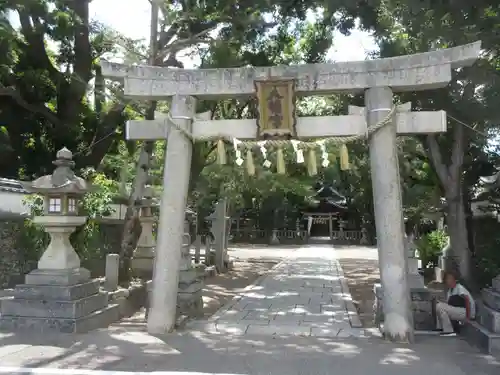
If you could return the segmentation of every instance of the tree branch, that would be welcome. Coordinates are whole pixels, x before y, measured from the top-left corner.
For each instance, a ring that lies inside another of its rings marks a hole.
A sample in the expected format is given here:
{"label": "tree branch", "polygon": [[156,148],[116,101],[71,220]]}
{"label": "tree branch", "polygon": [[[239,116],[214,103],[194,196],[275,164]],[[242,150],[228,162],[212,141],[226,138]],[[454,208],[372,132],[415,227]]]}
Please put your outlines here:
{"label": "tree branch", "polygon": [[87,88],[87,82],[91,79],[92,59],[91,46],[89,38],[89,18],[88,5],[86,1],[76,1],[70,2],[70,6],[78,18],[75,22],[74,33],[74,67],[73,71],[70,91],[74,92],[75,91],[79,94],[84,94]]}
{"label": "tree branch", "polygon": [[443,187],[447,185],[449,181],[450,176],[449,175],[447,166],[444,164],[438,143],[435,135],[426,135],[426,141],[429,152],[429,157],[433,164],[437,174]]}
{"label": "tree branch", "polygon": [[201,43],[206,43],[210,41],[206,39],[206,34],[216,29],[217,25],[216,23],[215,25],[209,26],[204,30],[190,37],[182,39],[178,39],[167,45],[161,45],[158,56],[163,59],[168,55],[174,55],[181,50],[188,47]]}
{"label": "tree branch", "polygon": [[51,110],[44,106],[40,106],[31,104],[26,101],[18,91],[12,88],[6,87],[0,87],[0,96],[8,96],[12,98],[17,104],[29,111],[33,113],[37,113],[41,115],[49,121],[54,125],[61,125],[61,122],[55,114]]}
{"label": "tree branch", "polygon": [[48,56],[45,45],[43,27],[39,21],[38,23],[38,27],[33,27],[30,20],[30,9],[22,8],[17,10],[19,16],[21,27],[21,31],[27,43],[26,53],[33,57],[34,61],[38,62],[41,67],[46,68],[53,83],[56,87],[58,82],[62,76],[61,72],[54,67]]}

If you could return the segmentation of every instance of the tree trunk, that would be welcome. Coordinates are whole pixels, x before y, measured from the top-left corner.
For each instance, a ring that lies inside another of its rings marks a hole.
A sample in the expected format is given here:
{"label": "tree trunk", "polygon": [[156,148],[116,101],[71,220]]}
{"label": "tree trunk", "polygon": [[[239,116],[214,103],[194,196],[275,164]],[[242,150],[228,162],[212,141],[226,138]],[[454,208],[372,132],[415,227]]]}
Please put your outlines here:
{"label": "tree trunk", "polygon": [[[148,141],[143,143],[137,166],[135,179],[128,202],[124,225],[120,254],[120,279],[124,281],[129,281],[131,277],[131,266],[132,258],[142,231],[142,226],[139,217],[140,204],[144,194],[144,190],[149,178],[149,171],[153,155],[155,141]],[[157,53],[158,22],[159,12],[158,2],[153,0],[151,10],[150,43],[150,52],[149,61],[151,65],[155,65]],[[157,101],[151,101],[146,112],[145,120],[154,120],[155,111],[157,107]]]}
{"label": "tree trunk", "polygon": [[427,135],[427,146],[429,157],[439,178],[444,195],[446,199],[448,231],[450,237],[451,253],[452,259],[446,264],[454,270],[459,271],[461,277],[467,282],[471,283],[470,264],[470,252],[468,242],[468,235],[462,191],[462,181],[464,157],[466,145],[466,138],[463,126],[455,126],[452,133],[453,139],[453,145],[449,164],[445,163],[442,151],[435,135]]}
{"label": "tree trunk", "polygon": [[462,278],[469,284],[471,280],[470,253],[468,242],[468,232],[466,222],[466,216],[461,195],[454,197],[447,197],[447,220],[448,232],[450,237],[451,253],[447,256],[449,257],[446,268],[458,271]]}
{"label": "tree trunk", "polygon": [[[120,280],[127,282],[131,279],[131,263],[134,251],[137,246],[138,241],[142,231],[142,226],[139,217],[139,210],[145,187],[148,181],[150,164],[154,147],[154,142],[150,141],[144,143],[139,157],[134,184],[128,201],[126,214],[124,220],[123,233],[120,252]],[[155,102],[150,106],[149,111],[154,113],[156,107]]]}

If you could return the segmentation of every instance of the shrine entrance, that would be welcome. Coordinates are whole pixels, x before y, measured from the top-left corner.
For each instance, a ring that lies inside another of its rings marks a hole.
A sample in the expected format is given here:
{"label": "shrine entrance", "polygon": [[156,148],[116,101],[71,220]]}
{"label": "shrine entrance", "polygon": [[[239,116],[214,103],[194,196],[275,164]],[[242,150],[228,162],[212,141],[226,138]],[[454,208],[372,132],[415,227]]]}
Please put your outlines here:
{"label": "shrine entrance", "polygon": [[333,234],[334,230],[339,230],[337,220],[337,213],[307,213],[307,212],[303,214],[308,237],[328,237],[333,241]]}
{"label": "shrine entrance", "polygon": [[[412,307],[409,294],[406,254],[404,250],[403,221],[397,142],[397,135],[440,133],[447,130],[446,112],[442,111],[411,111],[411,103],[395,105],[392,93],[433,89],[446,87],[451,79],[453,69],[471,66],[480,55],[481,43],[477,42],[448,49],[383,59],[354,62],[264,67],[249,67],[214,69],[173,69],[165,67],[114,64],[101,60],[102,76],[123,81],[124,96],[136,99],[171,101],[168,116],[150,120],[132,120],[127,123],[127,139],[139,141],[167,139],[163,176],[164,184],[161,199],[150,313],[148,319],[148,333],[163,334],[174,329],[176,319],[183,230],[191,169],[193,141],[212,141],[216,143],[217,157],[221,164],[227,163],[225,146],[231,146],[236,165],[245,165],[249,176],[256,175],[255,160],[279,174],[286,174],[284,149],[293,149],[297,164],[306,164],[308,174],[317,175],[318,160],[323,168],[330,164],[327,145],[338,147],[340,170],[349,169],[347,144],[364,139],[369,143],[371,176],[383,294],[383,308],[385,316],[384,335],[391,340],[404,342],[413,341]],[[349,106],[346,115],[303,117],[296,115],[296,96],[330,95],[335,92],[364,93],[365,107]],[[196,114],[196,101],[236,97],[257,97],[258,113],[257,119],[213,120],[210,112]]]}

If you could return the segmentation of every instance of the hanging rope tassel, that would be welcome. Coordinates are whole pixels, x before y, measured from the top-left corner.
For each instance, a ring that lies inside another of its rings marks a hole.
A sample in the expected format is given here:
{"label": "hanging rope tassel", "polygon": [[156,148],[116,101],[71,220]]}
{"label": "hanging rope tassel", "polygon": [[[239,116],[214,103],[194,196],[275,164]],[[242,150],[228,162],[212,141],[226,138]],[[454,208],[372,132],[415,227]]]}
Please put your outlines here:
{"label": "hanging rope tassel", "polygon": [[284,157],[284,156],[282,148],[278,148],[277,151],[277,173],[280,174],[285,174],[286,172]]}
{"label": "hanging rope tassel", "polygon": [[255,166],[253,158],[253,154],[251,149],[248,149],[246,153],[246,164],[247,172],[249,176],[254,176],[255,174]]}
{"label": "hanging rope tassel", "polygon": [[310,148],[308,152],[307,164],[308,174],[311,176],[313,176],[317,174],[317,163],[315,150],[314,148]]}
{"label": "hanging rope tassel", "polygon": [[340,149],[340,169],[344,171],[350,169],[349,162],[349,156],[347,146],[344,144],[343,143]]}
{"label": "hanging rope tassel", "polygon": [[227,162],[225,146],[224,142],[221,138],[217,143],[217,158],[218,164],[223,165],[225,165]]}

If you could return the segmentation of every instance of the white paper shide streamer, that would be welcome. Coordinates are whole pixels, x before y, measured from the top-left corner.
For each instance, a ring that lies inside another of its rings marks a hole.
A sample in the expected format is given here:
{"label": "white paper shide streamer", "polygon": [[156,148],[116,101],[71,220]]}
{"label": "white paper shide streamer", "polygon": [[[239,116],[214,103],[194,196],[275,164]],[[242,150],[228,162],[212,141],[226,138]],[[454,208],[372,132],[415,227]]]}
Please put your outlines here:
{"label": "white paper shide streamer", "polygon": [[241,151],[238,146],[242,143],[241,141],[235,138],[233,140],[233,145],[235,152],[236,159],[236,163],[239,167],[240,166],[242,165],[244,161],[241,155]]}
{"label": "white paper shide streamer", "polygon": [[267,149],[265,148],[266,142],[267,141],[262,141],[258,142],[260,149],[260,150],[264,159],[263,166],[267,168],[270,168],[272,164],[270,160],[267,157]]}
{"label": "white paper shide streamer", "polygon": [[316,141],[321,151],[322,166],[326,168],[327,167],[329,166],[330,162],[328,153],[326,149],[326,145],[324,140],[318,140],[320,141]]}
{"label": "white paper shide streamer", "polygon": [[305,160],[304,159],[303,150],[299,148],[300,141],[296,140],[291,140],[292,146],[296,155],[296,162],[299,164],[304,163]]}

